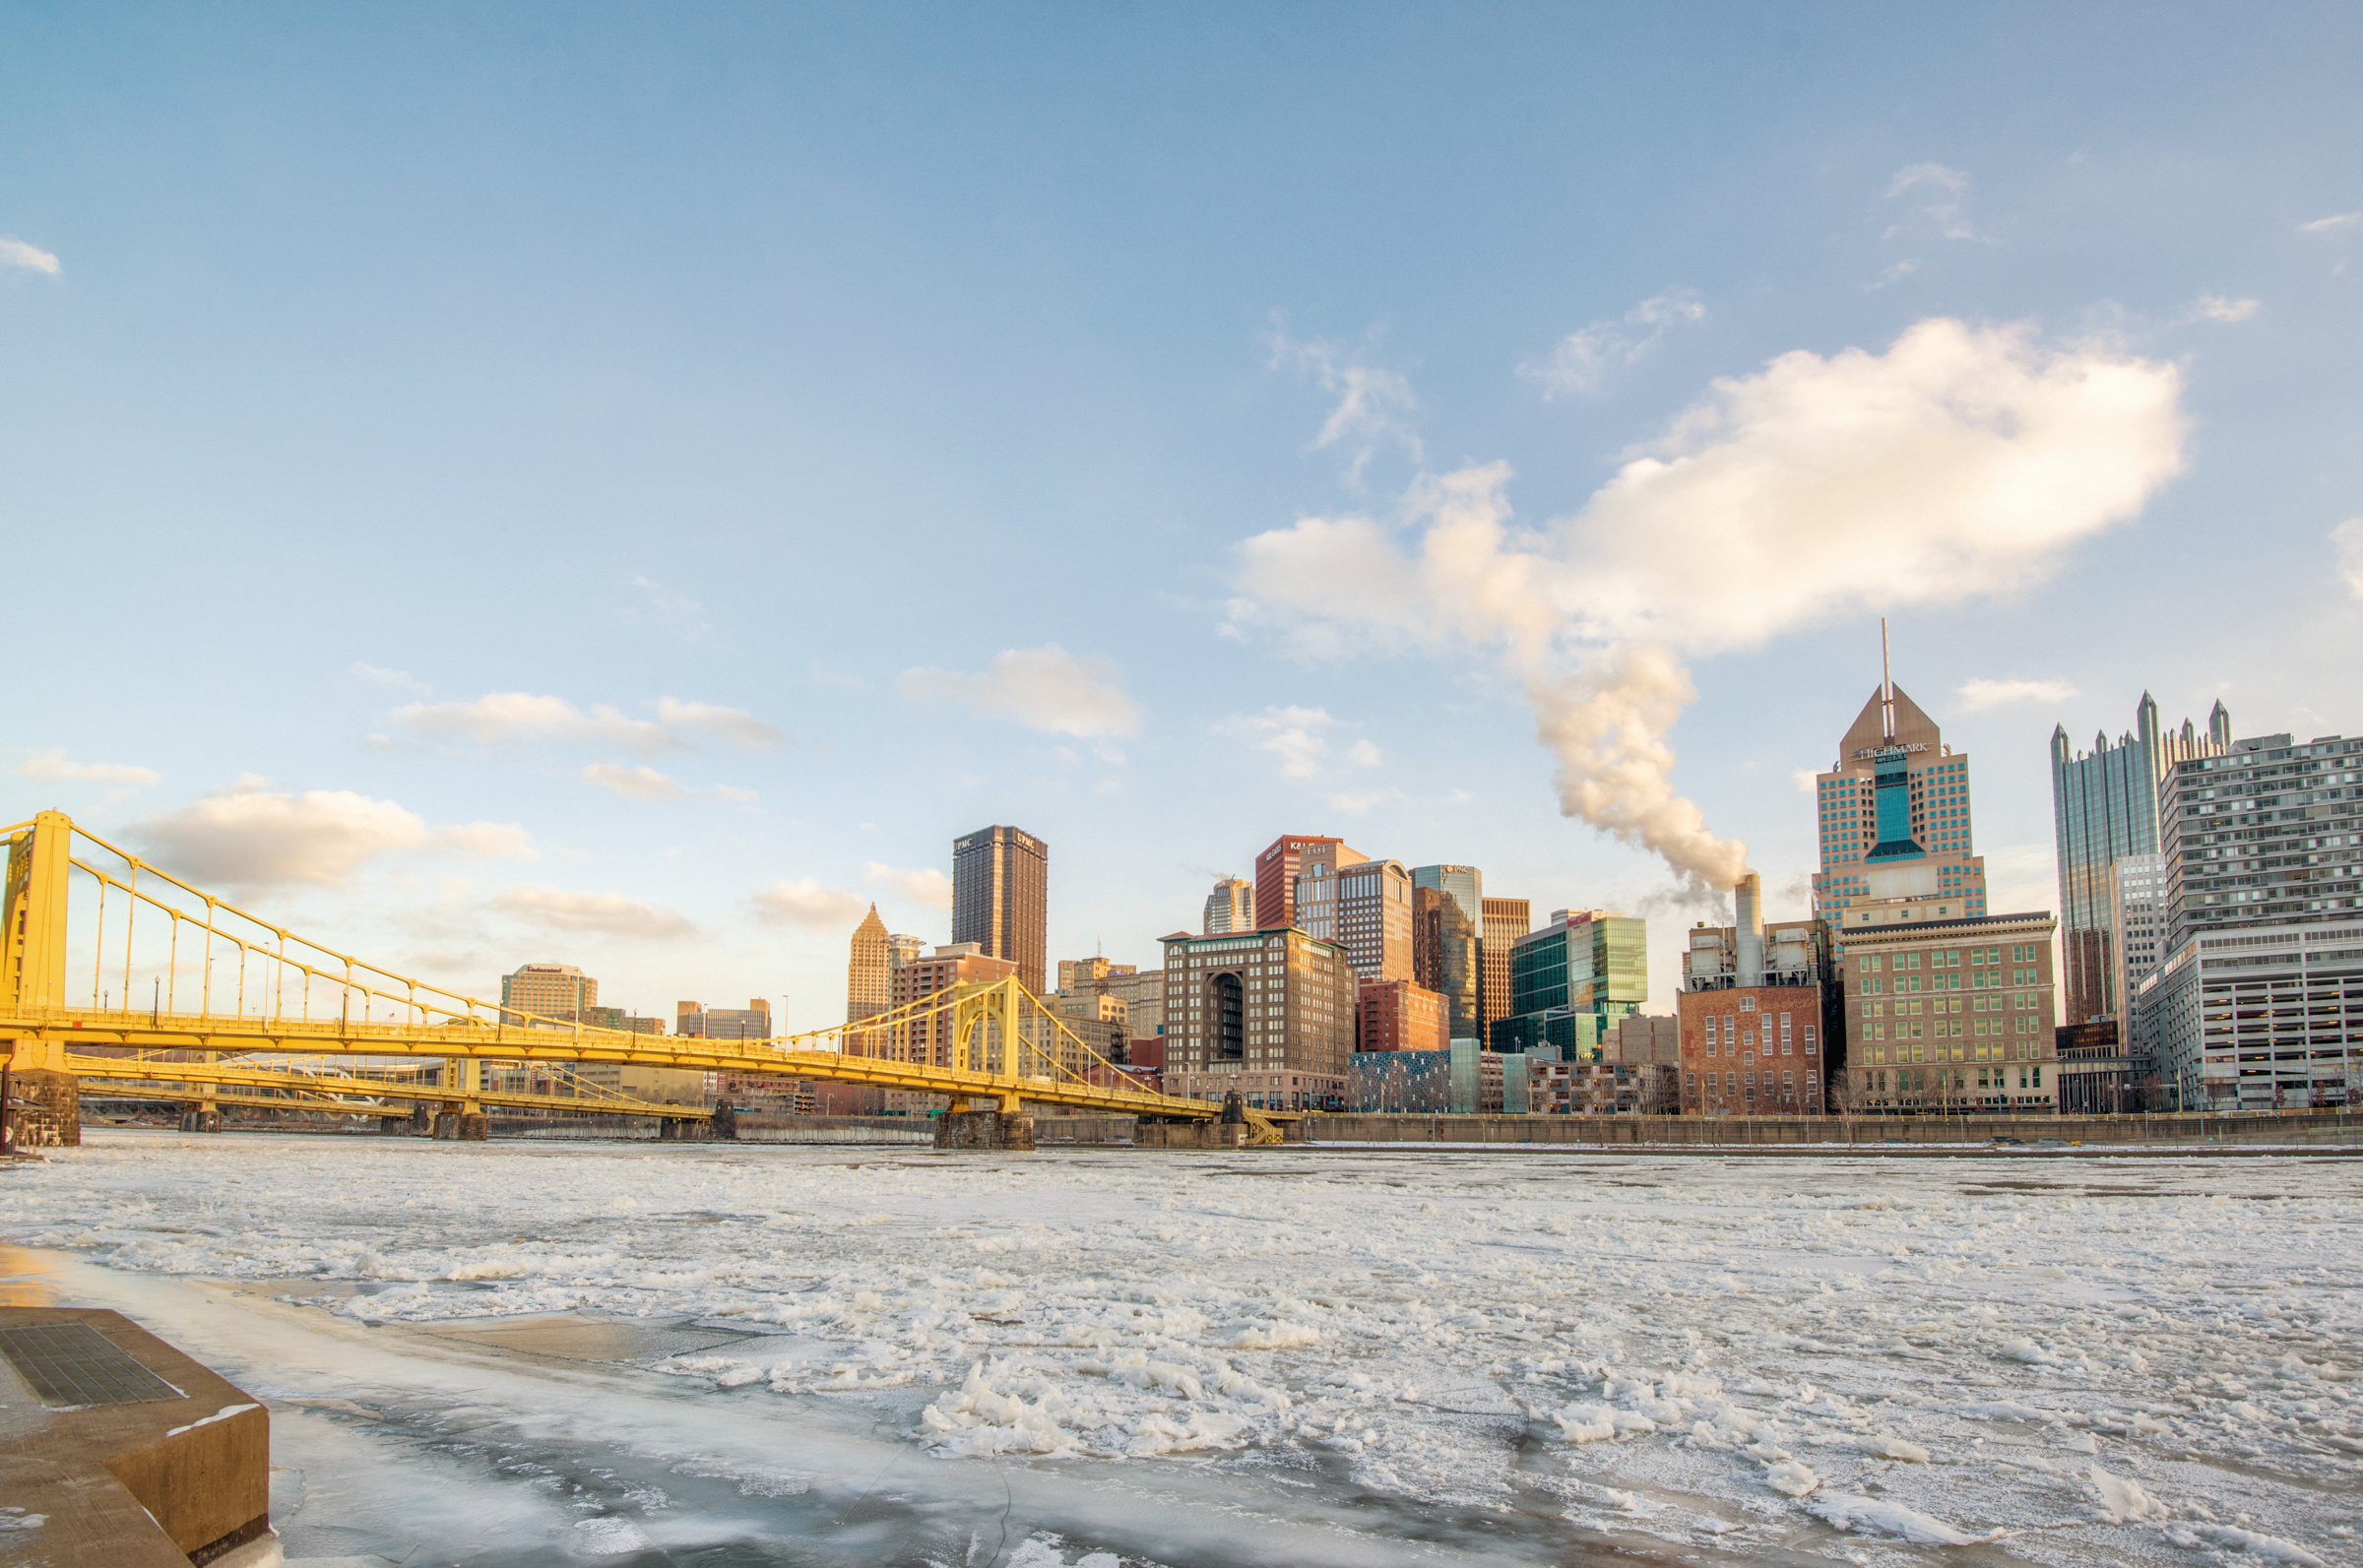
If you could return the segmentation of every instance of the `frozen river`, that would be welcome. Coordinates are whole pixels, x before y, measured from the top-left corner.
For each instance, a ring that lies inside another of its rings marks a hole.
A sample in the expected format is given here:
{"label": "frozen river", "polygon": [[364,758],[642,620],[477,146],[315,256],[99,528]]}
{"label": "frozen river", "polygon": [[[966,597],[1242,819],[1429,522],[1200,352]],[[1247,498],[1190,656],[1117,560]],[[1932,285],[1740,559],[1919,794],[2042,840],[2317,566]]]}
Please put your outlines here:
{"label": "frozen river", "polygon": [[1734,1157],[1371,1150],[940,1157],[926,1151],[497,1143],[94,1132],[87,1147],[0,1174],[11,1290],[125,1309],[271,1403],[276,1513],[291,1557],[425,1563],[1161,1565],[1700,1561],[2363,1562],[2363,1159],[2328,1157]]}

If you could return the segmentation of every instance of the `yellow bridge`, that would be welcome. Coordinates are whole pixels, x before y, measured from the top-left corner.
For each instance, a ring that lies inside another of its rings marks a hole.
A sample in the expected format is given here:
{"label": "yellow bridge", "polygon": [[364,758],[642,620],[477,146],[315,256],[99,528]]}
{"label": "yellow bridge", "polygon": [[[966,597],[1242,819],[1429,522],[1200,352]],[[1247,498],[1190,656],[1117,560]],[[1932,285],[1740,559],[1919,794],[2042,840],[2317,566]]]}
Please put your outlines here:
{"label": "yellow bridge", "polygon": [[[1030,1103],[1199,1121],[1222,1114],[1218,1103],[1162,1095],[1103,1056],[1015,979],[956,986],[873,1016],[798,1035],[734,1040],[656,1035],[521,1012],[394,972],[287,930],[151,865],[51,811],[5,830],[8,851],[0,954],[0,1037],[14,1073],[60,1072],[159,1098],[370,1113],[399,1100],[479,1117],[487,1106],[702,1118],[708,1108],[644,1100],[598,1082],[607,1063],[776,1080],[850,1083],[942,1098],[950,1109],[1017,1112]],[[1278,1140],[1269,1117],[1246,1112],[1256,1142]],[[129,1005],[146,988],[150,1006]]]}

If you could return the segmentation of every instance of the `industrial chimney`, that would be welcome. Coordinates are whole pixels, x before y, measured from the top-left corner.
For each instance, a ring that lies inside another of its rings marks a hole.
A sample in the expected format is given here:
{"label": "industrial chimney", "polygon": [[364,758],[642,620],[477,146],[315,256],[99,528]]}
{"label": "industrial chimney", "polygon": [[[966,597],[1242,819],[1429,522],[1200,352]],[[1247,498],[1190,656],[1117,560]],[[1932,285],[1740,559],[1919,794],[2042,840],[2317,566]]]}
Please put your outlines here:
{"label": "industrial chimney", "polygon": [[1764,938],[1760,898],[1760,877],[1751,872],[1735,886],[1737,986],[1753,987],[1762,985],[1764,974]]}

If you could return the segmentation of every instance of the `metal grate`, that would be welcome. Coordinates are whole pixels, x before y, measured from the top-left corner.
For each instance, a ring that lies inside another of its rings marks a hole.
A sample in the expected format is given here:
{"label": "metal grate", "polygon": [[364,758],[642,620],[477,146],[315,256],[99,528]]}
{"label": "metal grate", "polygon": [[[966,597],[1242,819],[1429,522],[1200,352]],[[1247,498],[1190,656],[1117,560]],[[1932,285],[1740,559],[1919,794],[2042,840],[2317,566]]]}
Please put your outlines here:
{"label": "metal grate", "polygon": [[25,1378],[44,1406],[57,1408],[135,1403],[184,1398],[182,1392],[160,1379],[86,1322],[64,1322],[0,1328],[0,1352]]}

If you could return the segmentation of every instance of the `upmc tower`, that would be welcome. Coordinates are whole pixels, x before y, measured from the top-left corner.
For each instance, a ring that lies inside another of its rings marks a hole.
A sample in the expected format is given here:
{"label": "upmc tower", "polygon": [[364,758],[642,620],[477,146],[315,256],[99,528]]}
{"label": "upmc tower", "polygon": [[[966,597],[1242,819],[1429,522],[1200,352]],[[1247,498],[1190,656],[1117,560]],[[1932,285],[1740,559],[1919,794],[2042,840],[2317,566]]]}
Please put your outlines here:
{"label": "upmc tower", "polygon": [[1018,979],[1034,994],[1044,994],[1047,960],[1047,843],[1012,826],[993,826],[957,838],[953,847],[952,943],[976,942],[984,954],[1016,963]]}

